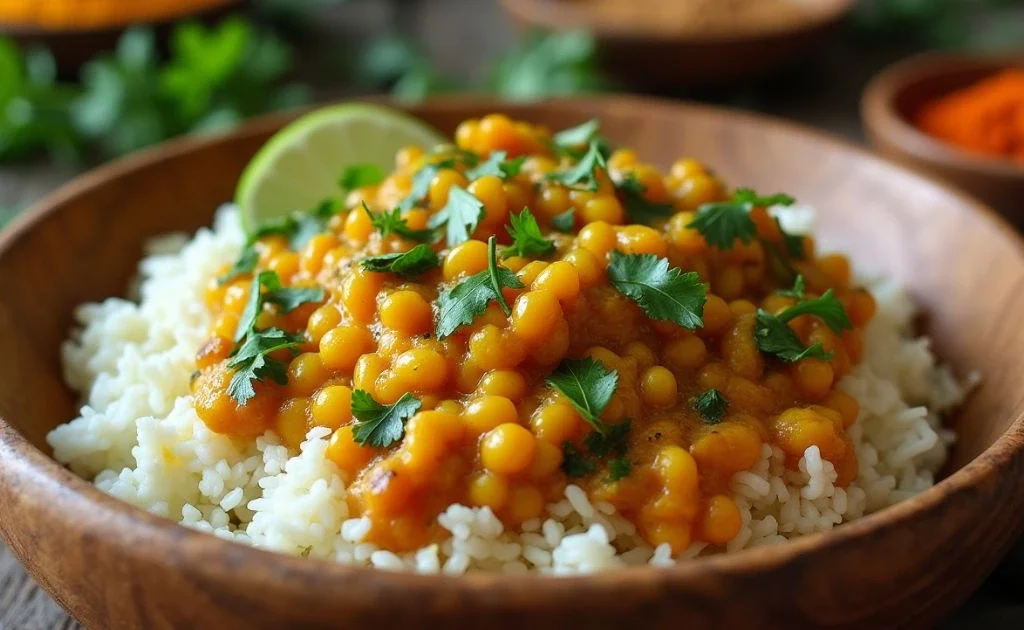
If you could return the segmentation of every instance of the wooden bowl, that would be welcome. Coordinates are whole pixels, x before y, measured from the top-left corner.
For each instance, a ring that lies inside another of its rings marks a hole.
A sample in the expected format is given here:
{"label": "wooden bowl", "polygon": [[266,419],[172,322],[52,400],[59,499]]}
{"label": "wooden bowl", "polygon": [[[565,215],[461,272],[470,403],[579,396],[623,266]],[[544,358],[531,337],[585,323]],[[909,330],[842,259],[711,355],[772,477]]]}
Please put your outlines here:
{"label": "wooden bowl", "polygon": [[951,53],[927,53],[898,63],[884,70],[870,82],[864,93],[861,106],[864,125],[871,143],[883,154],[907,165],[933,175],[975,195],[1003,213],[1019,226],[1024,226],[1024,167],[1010,161],[969,152],[934,138],[917,129],[909,120],[923,104],[1008,68],[1024,68],[1024,54],[1011,58],[980,57]]}
{"label": "wooden bowl", "polygon": [[763,75],[797,60],[826,41],[839,23],[853,8],[856,0],[824,0],[805,4],[806,14],[759,22],[702,23],[680,18],[678,6],[691,0],[663,0],[655,4],[645,0],[603,2],[609,10],[594,10],[589,0],[501,0],[502,7],[522,26],[551,30],[585,29],[593,33],[599,41],[601,64],[610,75],[627,85],[648,89],[677,91],[681,88],[721,86],[734,81]]}
{"label": "wooden bowl", "polygon": [[251,156],[290,116],[267,117],[220,138],[177,140],[82,176],[37,205],[0,236],[0,330],[8,356],[0,371],[0,531],[30,572],[78,619],[95,628],[365,628],[369,627],[618,628],[641,622],[645,627],[790,628],[817,625],[869,628],[928,625],[965,599],[992,569],[1024,522],[1024,340],[1012,315],[1024,311],[1024,242],[1003,220],[974,200],[839,141],[794,125],[744,113],[661,101],[625,97],[560,101],[533,105],[505,105],[482,99],[438,100],[410,111],[449,133],[460,120],[496,110],[558,128],[599,116],[609,137],[666,166],[679,155],[701,156],[731,182],[770,191],[783,190],[821,208],[820,229],[825,238],[907,285],[924,311],[936,351],[960,373],[980,369],[985,380],[952,423],[959,434],[946,479],[919,496],[830,532],[783,544],[685,563],[671,569],[634,568],[587,577],[473,575],[461,577],[417,576],[276,555],[192,531],[108,497],[51,460],[43,437],[76,414],[75,398],[62,381],[58,355],[76,305],[122,293],[150,236],[208,225],[217,205],[231,198],[237,178]]}

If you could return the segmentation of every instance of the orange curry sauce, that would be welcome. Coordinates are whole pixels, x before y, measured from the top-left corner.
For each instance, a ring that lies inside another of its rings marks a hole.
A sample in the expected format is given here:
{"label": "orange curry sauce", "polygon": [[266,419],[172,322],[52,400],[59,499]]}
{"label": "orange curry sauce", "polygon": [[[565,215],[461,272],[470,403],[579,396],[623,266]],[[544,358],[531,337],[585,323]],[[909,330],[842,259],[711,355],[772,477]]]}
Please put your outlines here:
{"label": "orange curry sauce", "polygon": [[[389,550],[411,550],[444,538],[435,517],[451,503],[490,507],[508,527],[544,515],[546,504],[561,499],[567,483],[579,483],[592,499],[612,503],[652,545],[668,542],[677,553],[697,539],[721,546],[739,532],[742,518],[730,492],[730,477],[758,463],[764,443],[780,446],[794,468],[806,449],[815,444],[838,471],[837,485],[846,485],[857,476],[857,460],[847,430],[859,414],[858,403],[835,385],[862,357],[862,329],[876,312],[869,293],[851,285],[850,263],[841,255],[815,256],[813,239],[804,237],[802,257],[786,253],[783,232],[763,206],[749,210],[758,237],[721,251],[690,226],[701,205],[730,198],[724,184],[694,159],[680,159],[665,174],[627,149],[613,150],[597,173],[596,192],[555,182],[547,175],[573,167],[576,158],[555,155],[549,130],[494,115],[462,123],[454,147],[407,148],[397,153],[395,168],[380,184],[353,190],[325,230],[294,252],[280,235],[259,239],[256,270],[274,270],[285,287],[323,287],[326,299],[282,314],[269,305],[258,317],[258,328],[273,326],[305,336],[299,354],[276,353],[287,366],[287,385],[256,381],[256,396],[242,406],[228,395],[233,339],[253,281],[250,273],[223,284],[211,279],[206,300],[213,319],[209,342],[199,351],[193,389],[197,413],[213,431],[252,439],[270,429],[290,448],[297,448],[311,426],[332,428],[327,454],[347,483],[351,510],[372,520],[369,540]],[[363,257],[410,250],[416,243],[378,233],[360,203],[379,213],[393,208],[410,195],[414,177],[424,165],[471,152],[483,160],[495,150],[526,158],[515,177],[486,175],[469,182],[463,162],[437,171],[426,194],[402,215],[411,229],[425,228],[457,185],[477,197],[485,211],[470,240],[453,247],[434,243],[441,265],[412,280],[362,268]],[[524,289],[504,289],[511,316],[493,300],[484,312],[442,340],[435,335],[439,293],[488,268],[487,238],[508,245],[507,223],[521,209],[529,207],[556,250],[535,259],[508,257],[499,262],[517,275]],[[638,304],[612,287],[607,274],[611,251],[665,257],[672,267],[695,272],[709,285],[701,327],[690,330],[671,322],[650,320]],[[788,362],[760,351],[755,336],[757,308],[778,314],[799,299],[777,293],[794,283],[773,260],[805,279],[807,299],[833,289],[853,326],[838,335],[816,316],[802,315],[787,323],[806,347],[819,343],[829,357]],[[590,357],[618,375],[617,387],[599,420],[608,429],[630,421],[618,453],[593,454],[588,438],[595,426],[545,380],[565,358]],[[355,443],[351,403],[354,390],[363,390],[387,406],[410,391],[422,405],[404,426],[404,437],[383,449]],[[646,225],[629,224],[621,184],[628,176],[642,185],[642,197],[675,213]],[[717,423],[695,410],[694,398],[715,388],[729,405]],[[551,223],[573,208],[572,234],[556,232]]]}

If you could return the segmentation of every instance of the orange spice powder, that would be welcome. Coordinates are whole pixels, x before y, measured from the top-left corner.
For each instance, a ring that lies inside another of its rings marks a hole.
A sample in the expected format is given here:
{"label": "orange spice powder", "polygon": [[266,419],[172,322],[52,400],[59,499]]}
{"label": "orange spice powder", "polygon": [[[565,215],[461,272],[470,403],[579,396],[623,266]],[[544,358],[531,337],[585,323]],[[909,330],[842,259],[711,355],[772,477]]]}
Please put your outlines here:
{"label": "orange spice powder", "polygon": [[0,24],[38,27],[55,30],[117,27],[133,23],[158,21],[182,16],[228,4],[231,0],[0,0]]}
{"label": "orange spice powder", "polygon": [[967,150],[992,156],[1005,157],[1024,166],[1024,70],[1007,70],[952,93],[922,107],[913,121],[920,129],[932,136]]}

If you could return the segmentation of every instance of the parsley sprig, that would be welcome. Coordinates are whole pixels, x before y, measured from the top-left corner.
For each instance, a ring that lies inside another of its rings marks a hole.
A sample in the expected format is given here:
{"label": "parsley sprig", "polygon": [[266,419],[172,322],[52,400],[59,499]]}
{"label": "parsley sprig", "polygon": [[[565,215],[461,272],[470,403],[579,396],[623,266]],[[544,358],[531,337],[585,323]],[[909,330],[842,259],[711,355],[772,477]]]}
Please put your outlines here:
{"label": "parsley sprig", "polygon": [[287,384],[287,367],[285,363],[272,357],[273,353],[284,350],[295,354],[304,339],[301,335],[291,334],[276,328],[256,330],[258,317],[266,304],[273,304],[283,313],[288,313],[304,304],[319,302],[324,299],[324,290],[316,288],[283,288],[275,271],[264,271],[253,278],[249,297],[235,333],[234,340],[237,345],[227,366],[235,370],[228,387],[228,395],[243,406],[256,395],[253,381],[263,381],[269,378],[280,385]]}
{"label": "parsley sprig", "polygon": [[818,317],[834,332],[838,334],[853,327],[843,306],[834,295],[833,290],[829,289],[818,298],[803,301],[786,309],[778,314],[773,314],[759,308],[756,315],[755,339],[761,352],[775,356],[784,361],[796,362],[805,358],[814,358],[829,361],[832,357],[831,353],[825,352],[821,343],[816,343],[809,347],[805,347],[792,329],[788,326],[788,322],[801,315],[809,315]]}
{"label": "parsley sprig", "polygon": [[353,431],[353,440],[362,447],[367,445],[378,448],[385,448],[402,439],[406,423],[421,407],[422,402],[409,392],[404,393],[393,405],[381,405],[366,391],[357,389],[352,392],[351,411],[357,422]]}
{"label": "parsley sprig", "polygon": [[433,229],[446,228],[447,246],[453,247],[469,240],[471,235],[485,215],[485,206],[476,196],[459,186],[452,186],[449,191],[447,202],[443,208],[429,218],[428,227]]}
{"label": "parsley sprig", "polygon": [[[791,196],[781,193],[773,195],[763,196],[748,188],[736,189],[730,201],[703,204],[698,210],[698,214],[688,226],[699,231],[709,244],[723,251],[731,249],[737,240],[745,244],[752,242],[757,236],[757,226],[748,214],[756,207],[768,207],[776,205],[792,205],[795,200]],[[802,258],[802,237],[787,234],[780,226],[787,249],[793,257]]]}
{"label": "parsley sprig", "polygon": [[659,203],[650,201],[645,197],[646,187],[632,172],[624,178],[617,186],[617,190],[621,193],[623,200],[623,205],[630,222],[646,224],[672,216],[676,212],[672,203]]}
{"label": "parsley sprig", "polygon": [[599,419],[616,391],[619,376],[616,370],[609,370],[604,365],[590,357],[579,359],[566,359],[545,379],[548,385],[566,397],[572,405],[591,426],[600,434],[606,434],[609,428]]}
{"label": "parsley sprig", "polygon": [[512,312],[502,292],[503,288],[511,288],[518,289],[524,286],[512,271],[497,264],[496,240],[493,235],[488,242],[488,269],[475,274],[449,290],[442,290],[438,299],[439,312],[436,333],[438,340],[449,336],[462,326],[472,323],[473,319],[483,313],[491,301],[496,301],[507,315]]}
{"label": "parsley sprig", "polygon": [[611,253],[611,262],[608,268],[608,276],[611,283],[619,292],[635,301],[650,319],[673,322],[688,329],[693,329],[703,326],[703,313],[708,286],[701,282],[697,272],[681,272],[678,268],[670,267],[667,259],[659,258],[652,254],[625,254],[613,249]]}
{"label": "parsley sprig", "polygon": [[693,402],[693,406],[695,410],[707,424],[716,424],[720,423],[729,406],[728,400],[723,396],[719,390],[712,388],[703,392],[696,397]]}
{"label": "parsley sprig", "polygon": [[599,187],[598,170],[607,170],[607,164],[602,146],[597,140],[592,140],[587,151],[575,165],[566,170],[550,173],[547,178],[567,186],[590,191],[597,191]]}
{"label": "parsley sprig", "polygon": [[568,128],[558,132],[552,136],[552,141],[556,148],[562,151],[570,151],[581,147],[588,146],[591,141],[595,139],[600,127],[600,120],[595,118],[589,120],[574,127]]}
{"label": "parsley sprig", "polygon": [[497,176],[504,180],[512,178],[519,174],[525,161],[525,156],[509,159],[506,151],[496,151],[491,153],[487,160],[465,173],[466,178],[471,181],[490,175]]}
{"label": "parsley sprig", "polygon": [[539,257],[548,255],[555,251],[555,245],[553,241],[544,237],[534,216],[527,207],[518,214],[510,214],[510,225],[506,226],[506,230],[513,239],[513,243],[504,249],[502,257],[507,258],[514,256],[527,257]]}
{"label": "parsley sprig", "polygon": [[432,269],[439,267],[441,263],[439,257],[428,245],[420,244],[407,252],[401,253],[392,253],[366,258],[361,261],[361,265],[369,271],[394,273],[405,278],[414,278]]}
{"label": "parsley sprig", "polygon": [[402,217],[402,210],[399,206],[389,211],[383,211],[379,213],[373,213],[364,201],[363,208],[371,220],[371,224],[383,238],[393,234],[407,240],[422,243],[432,242],[436,237],[435,231],[431,229],[414,229],[409,227],[406,219]]}

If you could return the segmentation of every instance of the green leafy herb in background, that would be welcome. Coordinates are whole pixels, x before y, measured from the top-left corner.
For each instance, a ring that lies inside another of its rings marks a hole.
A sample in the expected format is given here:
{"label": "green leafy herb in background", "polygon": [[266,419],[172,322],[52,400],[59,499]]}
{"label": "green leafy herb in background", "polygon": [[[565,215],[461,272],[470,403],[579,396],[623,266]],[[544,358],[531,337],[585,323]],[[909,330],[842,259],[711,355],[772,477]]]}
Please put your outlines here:
{"label": "green leafy herb in background", "polygon": [[52,157],[64,161],[72,161],[77,158],[81,149],[81,143],[67,112],[77,92],[73,87],[56,82],[56,64],[51,54],[43,49],[31,50],[23,56],[12,41],[0,37],[0,162],[23,158],[39,151],[48,151]]}

